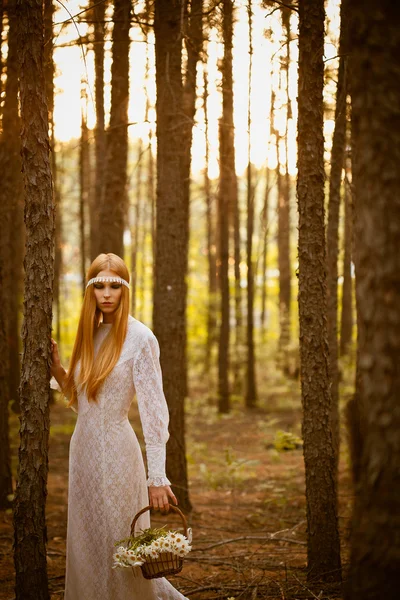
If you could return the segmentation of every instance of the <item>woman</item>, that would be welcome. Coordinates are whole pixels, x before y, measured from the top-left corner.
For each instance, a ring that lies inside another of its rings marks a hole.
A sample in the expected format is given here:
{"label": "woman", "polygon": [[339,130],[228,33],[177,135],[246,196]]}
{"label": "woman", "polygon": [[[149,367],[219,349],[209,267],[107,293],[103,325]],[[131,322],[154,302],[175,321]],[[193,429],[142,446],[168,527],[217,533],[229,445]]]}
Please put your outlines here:
{"label": "woman", "polygon": [[[165,579],[144,580],[139,569],[112,569],[114,542],[127,537],[133,516],[150,502],[153,507],[162,510],[166,509],[170,499],[177,503],[165,473],[165,447],[168,437],[168,410],[163,392],[158,343],[152,331],[129,314],[129,273],[124,261],[113,253],[99,255],[91,264],[74,347],[68,372],[61,365],[56,343],[52,338],[52,387],[58,387],[69,400],[69,406],[79,414],[70,446],[68,520],[65,600],[177,600],[185,598]],[[128,412],[135,390],[145,439],[148,468],[147,486],[143,460],[139,444],[128,419]],[[145,513],[138,522],[137,529],[149,528],[149,513]]]}

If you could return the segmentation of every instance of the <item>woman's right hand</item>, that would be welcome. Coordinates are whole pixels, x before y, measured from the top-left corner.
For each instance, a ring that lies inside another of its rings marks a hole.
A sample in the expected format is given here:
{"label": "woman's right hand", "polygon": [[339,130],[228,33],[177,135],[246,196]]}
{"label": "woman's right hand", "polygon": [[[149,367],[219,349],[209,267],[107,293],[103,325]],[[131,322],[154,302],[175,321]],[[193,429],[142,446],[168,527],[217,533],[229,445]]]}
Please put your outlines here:
{"label": "woman's right hand", "polygon": [[51,364],[50,368],[51,374],[53,377],[56,369],[60,367],[61,363],[57,345],[56,341],[52,338],[51,339]]}

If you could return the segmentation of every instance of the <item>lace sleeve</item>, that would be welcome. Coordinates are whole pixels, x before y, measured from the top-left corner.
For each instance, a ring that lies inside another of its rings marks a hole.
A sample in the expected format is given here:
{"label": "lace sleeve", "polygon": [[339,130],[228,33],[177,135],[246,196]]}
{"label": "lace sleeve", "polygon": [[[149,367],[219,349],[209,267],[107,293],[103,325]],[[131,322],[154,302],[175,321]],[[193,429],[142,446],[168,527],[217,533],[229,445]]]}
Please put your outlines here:
{"label": "lace sleeve", "polygon": [[145,442],[148,467],[148,486],[161,486],[171,484],[165,475],[166,443],[169,437],[168,429],[169,413],[163,390],[161,366],[159,360],[159,346],[156,337],[152,333],[146,339],[133,364],[133,377]]}

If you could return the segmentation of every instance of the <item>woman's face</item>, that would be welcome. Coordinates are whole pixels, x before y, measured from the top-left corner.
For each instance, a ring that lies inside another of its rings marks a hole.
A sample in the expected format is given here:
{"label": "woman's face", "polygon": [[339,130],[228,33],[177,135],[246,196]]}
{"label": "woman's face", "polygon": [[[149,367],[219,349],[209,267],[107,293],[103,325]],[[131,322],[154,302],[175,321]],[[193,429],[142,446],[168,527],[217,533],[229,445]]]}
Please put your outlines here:
{"label": "woman's face", "polygon": [[[124,284],[113,282],[98,282],[93,284],[97,307],[103,314],[104,322],[112,322],[114,314],[120,303],[122,292],[122,285]],[[117,273],[111,270],[103,270],[98,273],[96,277],[120,277]]]}

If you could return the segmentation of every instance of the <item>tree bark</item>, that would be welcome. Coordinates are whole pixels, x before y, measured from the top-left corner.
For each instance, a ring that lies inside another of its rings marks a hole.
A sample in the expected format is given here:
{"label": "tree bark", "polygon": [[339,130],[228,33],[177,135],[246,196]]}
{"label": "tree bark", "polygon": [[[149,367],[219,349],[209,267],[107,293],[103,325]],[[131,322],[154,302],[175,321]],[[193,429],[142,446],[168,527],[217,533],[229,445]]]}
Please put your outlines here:
{"label": "tree bark", "polygon": [[111,72],[111,102],[110,123],[107,133],[106,160],[104,190],[104,197],[100,207],[99,250],[106,253],[111,251],[124,259],[124,252],[123,237],[125,226],[127,210],[127,171],[128,149],[128,113],[129,91],[129,49],[130,43],[129,36],[131,12],[131,0],[114,0],[113,57]]}
{"label": "tree bark", "polygon": [[[262,285],[261,308],[261,323],[263,340],[265,339],[267,307],[267,280],[268,248],[269,226],[269,200],[271,188],[271,173],[267,159],[266,177],[265,186],[264,203],[261,220],[262,224]],[[275,94],[272,85],[271,88],[270,113],[270,126],[268,140],[268,149],[267,156],[269,156],[269,151],[271,143],[271,136],[273,132],[273,120],[275,100]]]}
{"label": "tree bark", "polygon": [[350,18],[350,68],[352,107],[352,125],[353,179],[356,191],[356,266],[359,331],[358,362],[359,388],[362,419],[359,478],[357,482],[352,527],[351,565],[346,596],[347,600],[393,600],[398,597],[399,583],[398,568],[400,557],[399,517],[400,511],[400,413],[399,408],[400,386],[399,354],[400,340],[400,173],[399,169],[400,153],[399,109],[400,103],[400,7],[387,0],[380,2],[354,0],[349,6]]}
{"label": "tree bark", "polygon": [[10,353],[10,345],[18,344],[18,337],[10,342],[14,332],[10,328],[11,313],[15,308],[15,296],[18,296],[17,289],[12,285],[14,258],[11,248],[13,237],[10,228],[14,226],[13,219],[15,212],[15,200],[19,201],[18,194],[20,187],[20,163],[18,138],[20,126],[18,112],[18,69],[17,58],[18,54],[17,19],[15,12],[15,2],[9,2],[7,7],[9,23],[8,44],[6,92],[3,108],[2,133],[0,140],[0,167],[2,175],[2,182],[0,202],[0,211],[2,227],[2,233],[0,237],[0,279],[3,296],[5,301],[0,320],[0,341],[3,360],[0,369],[0,506],[3,510],[11,505],[8,497],[12,492],[12,485],[9,442],[8,409],[10,395],[14,400],[18,400],[18,381],[14,375],[18,375],[19,357],[17,353],[17,366],[11,374],[11,358],[14,353]]}
{"label": "tree bark", "polygon": [[19,72],[18,49],[18,21],[16,15],[16,0],[10,0],[7,5],[7,13],[9,21],[7,65],[7,74],[3,112],[2,155],[0,161],[2,168],[2,181],[1,200],[5,205],[5,210],[9,211],[12,230],[3,230],[8,254],[5,276],[7,303],[7,330],[9,362],[9,391],[14,411],[19,412],[20,356],[19,310],[21,302],[22,290],[22,266],[24,237],[23,220],[23,186],[21,172],[21,163],[19,138],[20,124],[18,98],[18,82]]}
{"label": "tree bark", "polygon": [[131,247],[131,310],[133,315],[136,315],[137,305],[138,277],[138,261],[137,261],[139,246],[138,242],[142,208],[142,158],[143,148],[141,139],[139,139],[138,153],[138,157],[136,165],[136,199],[134,207],[134,223],[132,224]]}
{"label": "tree bark", "polygon": [[340,548],[336,507],[336,491],[335,462],[331,426],[331,403],[327,336],[325,243],[324,226],[323,87],[324,0],[299,0],[299,78],[298,101],[298,174],[297,187],[299,218],[299,305],[300,327],[301,383],[303,413],[303,432],[306,481],[308,573],[309,580],[324,579],[341,580]]}
{"label": "tree bark", "polygon": [[217,293],[217,277],[216,254],[215,225],[215,210],[211,188],[211,183],[209,177],[209,135],[208,104],[208,76],[206,68],[204,66],[204,94],[203,99],[205,130],[205,158],[204,181],[204,194],[206,206],[207,249],[208,269],[208,294],[207,317],[207,335],[205,365],[205,373],[210,375],[211,369],[211,359],[213,346],[215,342],[217,321],[216,317],[217,309],[216,299]]}
{"label": "tree bark", "polygon": [[185,373],[186,367],[184,345],[186,340],[185,327],[185,314],[187,289],[186,278],[187,263],[185,249],[187,227],[183,179],[183,149],[182,136],[185,131],[185,123],[183,113],[183,91],[181,70],[182,46],[181,18],[183,9],[182,0],[156,0],[154,28],[155,32],[157,110],[157,199],[154,304],[153,320],[155,333],[159,341],[165,393],[170,411],[170,439],[167,446],[167,473],[172,482],[181,507],[185,510],[191,510],[188,489],[187,468],[185,446],[185,422],[184,415]]}
{"label": "tree bark", "polygon": [[[284,175],[280,174],[279,158],[278,154],[278,176],[280,192],[278,196],[278,255],[279,277],[279,311],[280,329],[278,347],[279,362],[285,373],[288,373],[288,347],[290,343],[291,315],[291,272],[290,249],[290,179],[288,167],[288,124],[291,117],[291,104],[289,94],[290,45],[290,9],[282,6],[282,22],[286,38],[285,42],[286,48],[285,66],[287,103],[286,110],[285,155],[285,168]],[[277,153],[279,152],[278,143],[279,138],[277,133]]]}
{"label": "tree bark", "polygon": [[341,185],[346,141],[346,107],[347,85],[347,31],[348,23],[347,4],[348,0],[342,0],[341,7],[341,30],[340,30],[338,79],[336,96],[335,123],[331,155],[331,168],[329,186],[329,201],[327,235],[327,278],[328,334],[330,375],[332,383],[331,389],[332,399],[332,431],[335,454],[336,470],[338,466],[340,442],[339,400],[338,340],[337,330],[338,310],[338,267],[339,245],[339,220]]}
{"label": "tree bark", "polygon": [[56,309],[56,336],[59,341],[59,349],[60,351],[61,331],[61,314],[60,291],[60,282],[62,266],[62,229],[60,196],[58,187],[57,172],[57,165],[55,147],[54,116],[54,82],[55,68],[53,56],[54,49],[53,28],[53,18],[55,7],[53,0],[44,0],[44,34],[45,38],[44,55],[44,63],[49,120],[49,133],[51,148],[51,162],[55,204],[56,204],[55,239],[54,285],[53,296]]}
{"label": "tree bark", "polygon": [[248,135],[248,154],[247,177],[247,348],[246,381],[246,394],[245,398],[246,408],[250,409],[255,407],[257,400],[255,365],[254,330],[254,271],[253,250],[255,190],[253,184],[251,158],[251,97],[253,45],[252,38],[252,1],[248,0],[247,8],[249,33],[249,52],[248,113],[247,117]]}
{"label": "tree bark", "polygon": [[107,1],[99,2],[95,0],[91,0],[94,24],[94,44],[95,82],[95,102],[96,116],[95,139],[95,192],[94,197],[95,203],[91,203],[90,208],[90,254],[92,262],[101,251],[98,242],[99,214],[102,205],[105,201],[104,190],[104,177],[106,150],[105,117],[104,98],[104,64],[105,22],[105,13]]}
{"label": "tree bark", "polygon": [[54,253],[54,210],[49,145],[48,117],[44,71],[43,4],[41,0],[17,0],[19,30],[20,88],[22,130],[22,160],[25,190],[25,216],[26,232],[24,318],[22,334],[24,348],[20,388],[21,416],[18,483],[16,493],[14,516],[14,557],[16,572],[16,600],[49,600],[46,561],[46,540],[45,505],[47,490],[49,417],[50,390],[49,385],[50,340],[52,324],[52,304]]}
{"label": "tree bark", "polygon": [[352,340],[353,330],[353,287],[351,269],[352,224],[352,209],[351,186],[348,178],[350,169],[346,166],[345,172],[344,191],[344,206],[345,210],[344,219],[344,245],[343,268],[342,303],[341,318],[340,347],[340,355],[342,356],[348,353],[348,350]]}
{"label": "tree bark", "polygon": [[80,187],[79,212],[79,227],[80,249],[80,262],[81,274],[82,296],[85,292],[87,245],[86,240],[86,217],[89,198],[90,165],[89,144],[88,132],[85,113],[82,111],[81,120],[81,128],[80,151],[79,165]]}
{"label": "tree bark", "polygon": [[[190,14],[186,16],[186,27],[187,33],[185,37],[187,57],[186,69],[183,90],[183,107],[186,118],[186,131],[182,138],[184,143],[183,162],[183,174],[185,209],[187,213],[185,220],[187,227],[185,234],[185,246],[186,260],[188,264],[190,230],[189,229],[190,207],[191,160],[191,153],[194,119],[196,110],[197,86],[197,65],[199,60],[203,42],[202,19],[203,0],[191,0],[190,5]],[[185,389],[185,395],[188,395],[188,383],[186,376]],[[186,353],[187,342],[185,343],[184,348]],[[188,327],[185,324],[185,333]]]}
{"label": "tree bark", "polygon": [[[218,199],[218,246],[217,273],[220,292],[220,319],[218,357],[218,386],[219,412],[225,413],[230,411],[229,372],[229,340],[230,336],[229,277],[229,225],[230,215],[236,215],[238,209],[237,200],[237,184],[235,168],[234,132],[233,115],[233,87],[232,64],[233,24],[233,0],[223,0],[223,27],[224,55],[221,66],[222,78],[222,116],[219,123],[219,139],[220,169]],[[234,222],[235,237],[237,235],[236,226]],[[235,259],[236,255],[236,237],[235,239]],[[237,321],[235,327],[239,327]]]}

